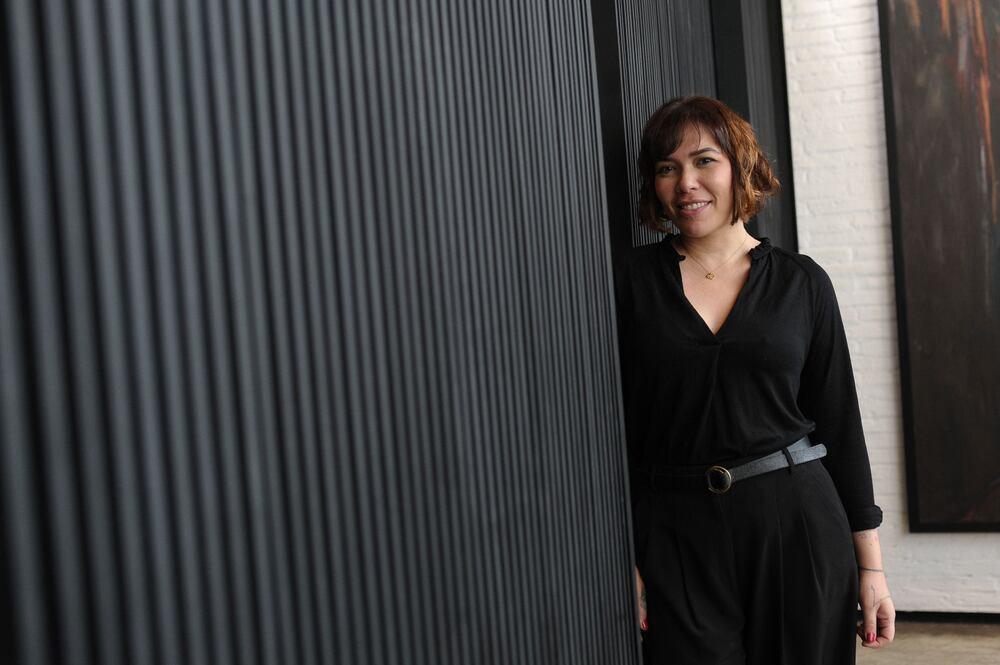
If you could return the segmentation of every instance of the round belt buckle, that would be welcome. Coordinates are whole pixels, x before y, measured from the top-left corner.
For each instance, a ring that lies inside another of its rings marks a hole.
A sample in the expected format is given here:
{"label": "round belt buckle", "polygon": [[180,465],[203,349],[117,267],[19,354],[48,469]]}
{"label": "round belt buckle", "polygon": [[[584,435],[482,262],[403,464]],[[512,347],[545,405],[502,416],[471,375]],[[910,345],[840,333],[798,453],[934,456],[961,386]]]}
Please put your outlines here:
{"label": "round belt buckle", "polygon": [[706,477],[708,488],[711,492],[718,494],[724,494],[729,490],[732,484],[732,476],[729,470],[722,466],[712,465],[706,472]]}

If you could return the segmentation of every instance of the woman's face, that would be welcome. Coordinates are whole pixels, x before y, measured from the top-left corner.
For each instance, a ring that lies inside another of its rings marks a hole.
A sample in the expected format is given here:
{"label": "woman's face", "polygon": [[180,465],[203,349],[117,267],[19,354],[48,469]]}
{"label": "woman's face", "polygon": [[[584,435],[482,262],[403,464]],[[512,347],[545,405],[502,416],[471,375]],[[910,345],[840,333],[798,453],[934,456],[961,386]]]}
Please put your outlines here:
{"label": "woman's face", "polygon": [[669,217],[683,234],[690,237],[705,237],[720,229],[730,226],[734,204],[732,164],[709,131],[695,126],[688,126],[678,147],[672,154],[655,165],[655,190]]}

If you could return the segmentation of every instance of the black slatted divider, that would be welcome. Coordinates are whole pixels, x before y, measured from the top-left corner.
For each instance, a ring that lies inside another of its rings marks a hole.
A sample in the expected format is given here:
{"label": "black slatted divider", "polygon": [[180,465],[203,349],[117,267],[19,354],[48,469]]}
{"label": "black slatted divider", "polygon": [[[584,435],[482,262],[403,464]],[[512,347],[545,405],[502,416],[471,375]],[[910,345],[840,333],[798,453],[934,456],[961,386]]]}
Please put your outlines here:
{"label": "black slatted divider", "polygon": [[[17,0],[3,4],[0,22],[0,480],[3,595],[17,609],[11,648],[18,663],[184,664],[327,663],[637,663],[639,655],[632,579],[597,67],[600,38],[589,3],[561,0],[432,1],[219,0],[178,2]],[[696,57],[662,75],[642,77],[651,55],[626,59],[629,130],[658,96],[700,70]],[[696,9],[648,2],[652,25],[630,13],[618,29],[652,44],[700,22]]]}
{"label": "black slatted divider", "polygon": [[[1,544],[3,546],[4,588],[9,596],[4,598],[8,607],[17,607],[8,634],[9,644],[25,665],[41,665],[50,661],[48,636],[54,634],[44,581],[43,536],[47,523],[38,500],[38,475],[32,442],[37,437],[33,429],[29,390],[28,338],[25,317],[9,315],[25,312],[22,258],[16,248],[22,246],[21,233],[24,227],[14,222],[25,216],[18,163],[11,140],[16,130],[14,119],[22,109],[14,109],[11,97],[13,70],[20,61],[9,52],[4,52],[0,82],[0,240],[0,389],[0,434],[3,444],[0,448],[0,486],[3,504]],[[5,14],[0,20],[5,36],[20,19]]]}
{"label": "black slatted divider", "polygon": [[762,148],[771,161],[775,174],[782,186],[777,196],[771,199],[763,211],[747,223],[754,235],[769,237],[775,245],[793,251],[797,250],[790,141],[788,126],[782,20],[779,0],[750,1],[714,0],[711,5],[716,77],[718,96],[752,124]]}
{"label": "black slatted divider", "polygon": [[595,29],[606,174],[606,187],[611,235],[616,257],[630,247],[656,242],[660,236],[639,224],[637,209],[639,186],[637,159],[642,130],[648,116],[665,101],[680,95],[700,94],[715,96],[715,62],[710,4],[701,0],[659,2],[655,0],[617,0],[613,3],[592,0],[591,7]]}

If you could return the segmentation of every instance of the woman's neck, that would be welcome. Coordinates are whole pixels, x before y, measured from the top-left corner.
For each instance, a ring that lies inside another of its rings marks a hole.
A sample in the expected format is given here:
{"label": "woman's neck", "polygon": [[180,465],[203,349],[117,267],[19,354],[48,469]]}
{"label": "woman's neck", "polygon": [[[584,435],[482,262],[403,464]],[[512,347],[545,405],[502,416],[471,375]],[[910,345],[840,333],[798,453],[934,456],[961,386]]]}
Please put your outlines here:
{"label": "woman's neck", "polygon": [[716,258],[721,259],[728,257],[742,245],[747,242],[749,235],[742,220],[735,224],[718,230],[707,236],[696,238],[687,237],[682,232],[678,239],[681,248],[688,253],[692,253],[700,259],[705,258],[711,260]]}

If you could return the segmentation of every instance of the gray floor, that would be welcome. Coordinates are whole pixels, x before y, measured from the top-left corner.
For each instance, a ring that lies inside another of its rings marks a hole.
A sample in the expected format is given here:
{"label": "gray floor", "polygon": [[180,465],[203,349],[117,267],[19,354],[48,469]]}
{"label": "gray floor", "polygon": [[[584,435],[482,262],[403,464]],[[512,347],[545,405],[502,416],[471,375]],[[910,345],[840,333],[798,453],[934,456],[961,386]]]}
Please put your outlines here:
{"label": "gray floor", "polygon": [[897,624],[897,632],[893,643],[887,648],[877,650],[858,647],[857,664],[868,665],[1000,665],[1000,623],[984,624],[931,623],[917,622],[902,622]]}

